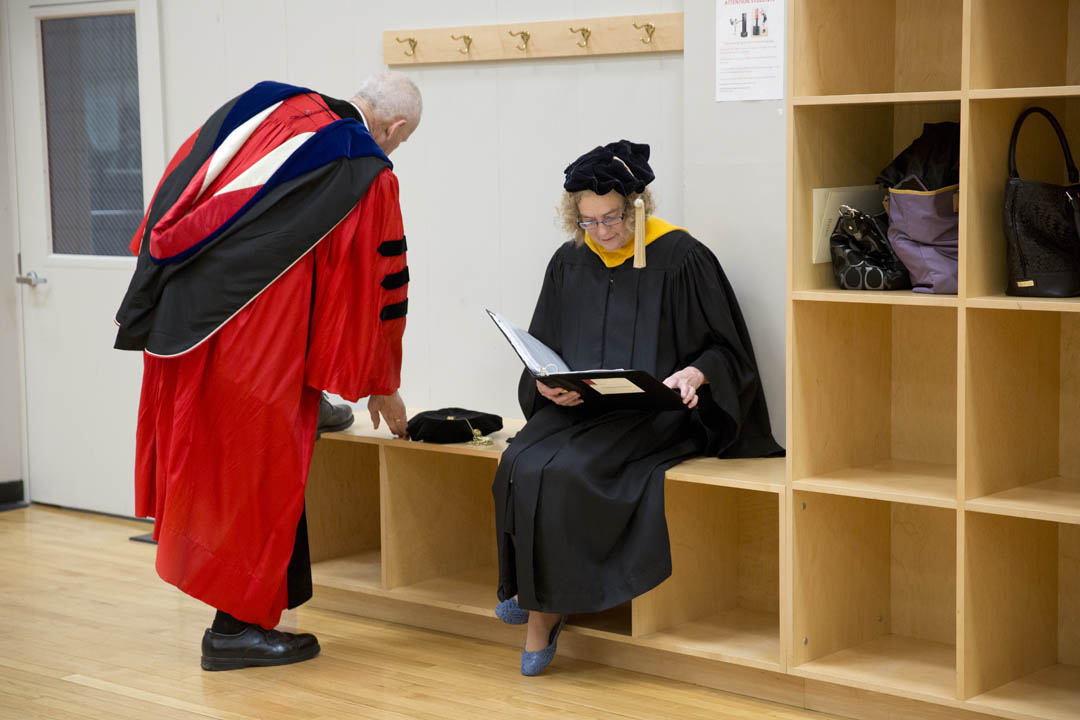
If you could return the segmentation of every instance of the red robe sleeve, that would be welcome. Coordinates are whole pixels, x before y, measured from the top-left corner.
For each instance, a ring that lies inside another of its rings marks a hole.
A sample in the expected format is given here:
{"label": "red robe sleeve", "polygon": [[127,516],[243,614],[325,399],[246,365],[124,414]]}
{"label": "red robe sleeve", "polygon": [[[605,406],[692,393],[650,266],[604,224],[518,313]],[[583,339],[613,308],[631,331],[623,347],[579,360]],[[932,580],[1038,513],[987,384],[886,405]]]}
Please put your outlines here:
{"label": "red robe sleeve", "polygon": [[398,198],[398,180],[391,170],[385,169],[376,177],[359,203],[315,249],[313,302],[305,379],[310,387],[335,393],[350,401],[373,395],[390,395],[399,388],[408,281],[404,234]]}

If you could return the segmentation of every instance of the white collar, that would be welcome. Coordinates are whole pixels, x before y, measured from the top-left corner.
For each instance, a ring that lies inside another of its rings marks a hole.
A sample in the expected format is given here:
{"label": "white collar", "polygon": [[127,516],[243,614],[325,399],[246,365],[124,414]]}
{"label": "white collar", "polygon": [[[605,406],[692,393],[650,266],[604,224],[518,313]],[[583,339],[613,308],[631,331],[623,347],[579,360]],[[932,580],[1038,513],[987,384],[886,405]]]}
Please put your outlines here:
{"label": "white collar", "polygon": [[359,114],[364,125],[370,132],[371,128],[361,108],[350,100],[346,101],[355,108]]}

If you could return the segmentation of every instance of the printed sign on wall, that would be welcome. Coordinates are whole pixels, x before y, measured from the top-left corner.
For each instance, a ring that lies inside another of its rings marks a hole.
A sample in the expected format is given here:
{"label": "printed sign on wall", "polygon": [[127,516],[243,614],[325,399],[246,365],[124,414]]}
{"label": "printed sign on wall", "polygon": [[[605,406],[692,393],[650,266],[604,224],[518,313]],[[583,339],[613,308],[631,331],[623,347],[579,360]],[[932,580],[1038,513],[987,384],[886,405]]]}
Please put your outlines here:
{"label": "printed sign on wall", "polygon": [[784,22],[785,0],[717,0],[716,13],[717,21],[716,101],[774,100],[784,98]]}

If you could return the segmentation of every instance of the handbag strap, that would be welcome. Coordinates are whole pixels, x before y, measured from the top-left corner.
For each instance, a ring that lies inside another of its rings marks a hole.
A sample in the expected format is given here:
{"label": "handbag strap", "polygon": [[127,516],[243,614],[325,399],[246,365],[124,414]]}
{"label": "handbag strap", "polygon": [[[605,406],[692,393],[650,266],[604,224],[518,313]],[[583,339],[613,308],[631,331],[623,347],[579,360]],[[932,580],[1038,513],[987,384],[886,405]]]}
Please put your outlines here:
{"label": "handbag strap", "polygon": [[1074,194],[1074,190],[1071,188],[1065,191],[1066,198],[1073,212],[1073,216],[1076,228],[1078,232],[1077,237],[1080,237],[1080,199]]}
{"label": "handbag strap", "polygon": [[1050,122],[1058,137],[1065,158],[1070,184],[1077,184],[1080,180],[1080,175],[1074,162],[1065,134],[1054,115],[1042,107],[1032,106],[1022,112],[1015,123],[1010,140],[1009,153],[1009,178],[1019,178],[1015,156],[1017,141],[1022,125],[1030,114],[1035,113],[1041,114]]}

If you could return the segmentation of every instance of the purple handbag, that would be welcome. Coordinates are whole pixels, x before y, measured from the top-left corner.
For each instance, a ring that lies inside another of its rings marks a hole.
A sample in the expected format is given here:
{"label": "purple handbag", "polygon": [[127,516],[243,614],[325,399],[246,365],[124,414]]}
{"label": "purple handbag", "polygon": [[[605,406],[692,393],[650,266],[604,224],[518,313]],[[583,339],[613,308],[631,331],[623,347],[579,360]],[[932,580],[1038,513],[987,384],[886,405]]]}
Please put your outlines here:
{"label": "purple handbag", "polygon": [[[958,229],[959,225],[958,204],[959,185],[952,185],[928,192],[918,178],[911,177],[902,183],[903,188],[889,188],[889,221],[888,238],[896,254],[908,269],[915,292],[939,294],[958,294]],[[903,189],[912,186],[922,189]]]}

